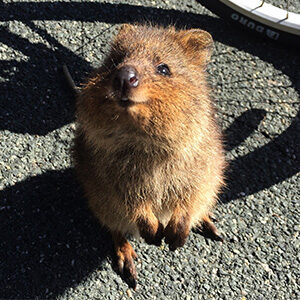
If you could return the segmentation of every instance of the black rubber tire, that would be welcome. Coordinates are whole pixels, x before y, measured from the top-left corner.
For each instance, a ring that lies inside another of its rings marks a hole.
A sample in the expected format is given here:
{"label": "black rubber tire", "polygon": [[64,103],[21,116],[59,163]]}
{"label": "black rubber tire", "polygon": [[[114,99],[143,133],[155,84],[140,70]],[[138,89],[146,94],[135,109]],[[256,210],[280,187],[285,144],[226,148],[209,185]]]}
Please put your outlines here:
{"label": "black rubber tire", "polygon": [[257,21],[251,18],[251,15],[245,15],[232,9],[232,8],[217,0],[196,0],[201,4],[214,13],[219,16],[230,21],[235,24],[242,28],[247,30],[266,39],[278,42],[283,43],[291,47],[300,48],[300,36],[295,34],[289,33],[267,25]]}

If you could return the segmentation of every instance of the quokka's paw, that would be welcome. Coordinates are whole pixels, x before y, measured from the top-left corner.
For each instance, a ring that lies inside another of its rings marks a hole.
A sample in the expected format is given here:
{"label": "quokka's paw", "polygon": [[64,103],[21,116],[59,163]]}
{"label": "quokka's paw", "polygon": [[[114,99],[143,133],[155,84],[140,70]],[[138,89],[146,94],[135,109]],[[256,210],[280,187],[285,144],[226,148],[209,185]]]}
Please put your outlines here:
{"label": "quokka's paw", "polygon": [[142,237],[146,242],[148,244],[153,245],[160,246],[164,235],[164,228],[162,224],[160,223],[158,223],[157,228],[148,226],[140,226],[140,233]]}
{"label": "quokka's paw", "polygon": [[202,225],[201,229],[202,235],[213,240],[218,241],[223,241],[223,237],[222,236],[215,225],[214,224],[212,220],[212,217],[207,216],[205,217],[204,217],[202,221]]}
{"label": "quokka's paw", "polygon": [[169,246],[169,249],[172,251],[176,250],[178,247],[182,247],[185,243],[188,237],[190,229],[190,225],[187,217],[183,217],[179,219],[181,220],[175,220],[171,219],[168,224],[164,231],[165,241]]}

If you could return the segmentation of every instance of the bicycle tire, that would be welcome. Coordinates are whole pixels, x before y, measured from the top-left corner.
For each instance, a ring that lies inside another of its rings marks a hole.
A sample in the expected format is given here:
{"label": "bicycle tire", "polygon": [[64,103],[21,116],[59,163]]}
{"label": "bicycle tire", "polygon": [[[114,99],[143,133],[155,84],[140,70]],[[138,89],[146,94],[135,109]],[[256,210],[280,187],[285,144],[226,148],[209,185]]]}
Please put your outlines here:
{"label": "bicycle tire", "polygon": [[227,19],[243,28],[247,29],[267,39],[284,43],[294,47],[300,48],[300,14],[289,12],[267,3],[264,3],[260,0],[196,0],[200,3],[214,13],[223,18]]}

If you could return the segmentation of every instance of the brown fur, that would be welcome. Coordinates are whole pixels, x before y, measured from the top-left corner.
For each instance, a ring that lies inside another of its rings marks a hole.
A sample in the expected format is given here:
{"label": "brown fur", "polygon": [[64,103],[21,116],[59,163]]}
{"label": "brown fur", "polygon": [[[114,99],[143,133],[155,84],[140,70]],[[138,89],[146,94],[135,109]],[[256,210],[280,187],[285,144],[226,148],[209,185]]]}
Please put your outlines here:
{"label": "brown fur", "polygon": [[[203,219],[208,220],[208,215],[216,203],[217,195],[223,183],[223,172],[225,165],[220,133],[214,118],[214,111],[206,81],[205,71],[212,48],[212,38],[207,32],[199,30],[187,30],[177,31],[171,27],[166,29],[155,27],[125,25],[119,32],[113,43],[111,52],[102,65],[84,87],[78,98],[77,107],[78,130],[75,142],[75,165],[84,188],[91,208],[101,223],[109,228],[113,235],[125,235],[129,233],[139,233],[150,243],[158,244],[163,236],[163,228],[165,227],[166,242],[174,249],[183,245],[191,228],[200,224]],[[117,102],[119,95],[113,88],[112,81],[115,71],[125,65],[132,65],[140,75],[138,87],[130,90],[130,97],[135,104],[127,108],[120,107]],[[161,63],[166,63],[170,68],[171,76],[163,76],[157,73],[155,67]]]}

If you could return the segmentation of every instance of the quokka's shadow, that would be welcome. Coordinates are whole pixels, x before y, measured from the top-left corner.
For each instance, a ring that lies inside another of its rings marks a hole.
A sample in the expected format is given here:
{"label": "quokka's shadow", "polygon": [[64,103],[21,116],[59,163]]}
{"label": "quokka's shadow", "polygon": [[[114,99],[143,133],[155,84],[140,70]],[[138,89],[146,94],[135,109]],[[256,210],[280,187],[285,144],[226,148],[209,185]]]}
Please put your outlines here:
{"label": "quokka's shadow", "polygon": [[96,269],[101,270],[101,265],[106,258],[110,256],[113,250],[111,238],[105,229],[101,229],[98,222],[91,216],[71,169],[63,171],[50,171],[44,174],[31,178],[6,189],[0,193],[1,204],[0,247],[0,264],[1,268],[0,277],[1,286],[0,291],[0,299],[54,298],[68,287],[74,286],[80,282]]}

